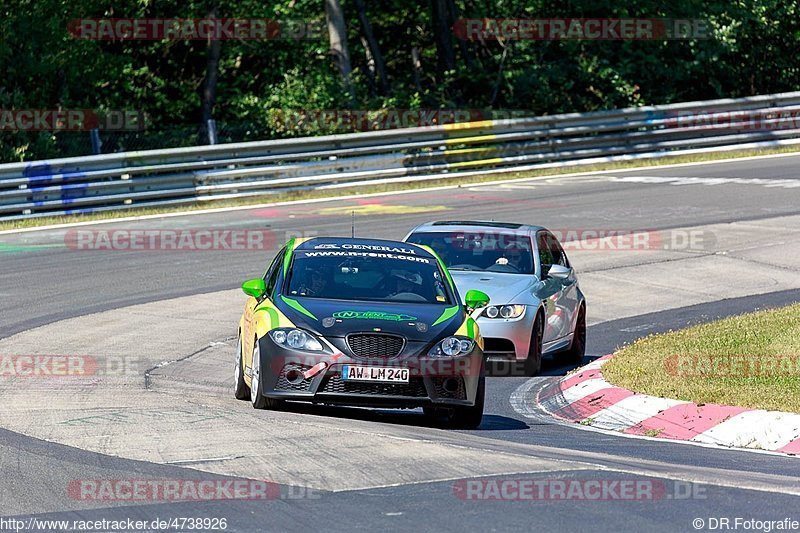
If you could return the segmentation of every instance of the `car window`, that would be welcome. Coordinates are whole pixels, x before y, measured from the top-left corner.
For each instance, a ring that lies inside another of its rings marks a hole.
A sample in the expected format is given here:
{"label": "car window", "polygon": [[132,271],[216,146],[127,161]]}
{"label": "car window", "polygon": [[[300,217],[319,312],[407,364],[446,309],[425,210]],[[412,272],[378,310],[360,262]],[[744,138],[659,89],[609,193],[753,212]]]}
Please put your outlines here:
{"label": "car window", "polygon": [[286,283],[286,295],[332,299],[412,302],[441,304],[452,304],[453,298],[447,290],[446,281],[437,261],[433,258],[416,255],[372,252],[340,251],[326,249],[317,251],[299,250],[295,252],[290,275]]}
{"label": "car window", "polygon": [[277,253],[265,275],[266,286],[266,290],[265,294],[269,297],[273,297],[273,291],[278,277],[280,273],[280,267],[286,248],[284,247]]}
{"label": "car window", "polygon": [[534,270],[531,239],[527,234],[503,232],[482,231],[478,232],[466,231],[456,231],[452,232],[414,232],[406,240],[416,244],[430,246],[440,257],[449,270],[472,270],[524,274],[532,274]]}
{"label": "car window", "polygon": [[567,267],[567,263],[566,256],[563,250],[556,237],[550,233],[545,234],[548,245],[548,249],[550,253],[552,260],[552,264],[556,264]]}
{"label": "car window", "polygon": [[571,267],[569,259],[566,253],[561,245],[557,240],[556,243],[562,259],[562,263],[559,263],[566,267]]}
{"label": "car window", "polygon": [[549,240],[544,232],[540,232],[537,237],[537,244],[540,262],[541,264],[543,273],[546,273],[546,268],[555,263],[554,256],[550,247]]}

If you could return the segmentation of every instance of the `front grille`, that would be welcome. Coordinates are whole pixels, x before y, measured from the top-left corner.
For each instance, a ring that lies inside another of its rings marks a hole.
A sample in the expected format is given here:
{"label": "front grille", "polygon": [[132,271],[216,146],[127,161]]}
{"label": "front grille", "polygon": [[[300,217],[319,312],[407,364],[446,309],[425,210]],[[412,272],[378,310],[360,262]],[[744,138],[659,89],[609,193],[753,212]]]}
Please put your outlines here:
{"label": "front grille", "polygon": [[403,348],[406,341],[402,336],[372,333],[358,333],[347,335],[347,345],[355,356],[365,358],[388,358],[398,356]]}
{"label": "front grille", "polygon": [[427,397],[427,392],[420,378],[411,378],[409,383],[386,383],[342,381],[339,375],[332,375],[326,379],[320,393],[360,394],[365,395],[388,396],[399,396],[421,398]]}
{"label": "front grille", "polygon": [[516,359],[516,354],[515,347],[512,341],[508,339],[498,338],[493,338],[485,337],[483,353],[488,358]]}

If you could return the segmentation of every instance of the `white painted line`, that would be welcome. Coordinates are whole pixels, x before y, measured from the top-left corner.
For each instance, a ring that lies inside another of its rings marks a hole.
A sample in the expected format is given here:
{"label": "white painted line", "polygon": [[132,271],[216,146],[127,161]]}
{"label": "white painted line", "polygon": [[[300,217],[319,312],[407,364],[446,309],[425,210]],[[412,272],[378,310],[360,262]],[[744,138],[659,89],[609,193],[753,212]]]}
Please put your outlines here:
{"label": "white painted line", "polygon": [[692,441],[730,446],[774,450],[781,448],[800,436],[800,415],[762,410],[755,410],[741,413],[721,423],[694,437]]}
{"label": "white painted line", "polygon": [[679,186],[685,186],[704,185],[709,186],[726,185],[756,185],[771,188],[800,188],[800,179],[791,178],[787,179],[743,178],[716,178],[673,176],[612,176],[608,179],[613,182],[622,183],[665,184]]}
{"label": "white painted line", "polygon": [[505,190],[532,190],[537,188],[538,186],[537,184],[525,183],[510,183],[499,186]]}
{"label": "white painted line", "polygon": [[688,403],[688,402],[643,395],[635,395],[625,398],[592,416],[592,426],[610,430],[621,430],[629,428],[665,410],[675,406]]}
{"label": "white painted line", "polygon": [[650,323],[646,324],[641,324],[625,328],[622,328],[618,331],[626,332],[630,332],[632,333],[644,331],[651,329],[658,325],[655,323]]}
{"label": "white painted line", "polygon": [[[548,413],[548,414],[553,413],[569,405],[569,403],[564,401],[562,397],[558,393],[557,395],[552,396],[539,404],[541,409]],[[519,410],[512,401],[512,406],[518,413]]]}
{"label": "white painted line", "polygon": [[197,464],[215,462],[221,462],[238,459],[244,456],[225,456],[223,457],[217,457],[205,459],[192,459],[180,460],[166,461],[165,464],[183,465],[186,464]]}
{"label": "white painted line", "polygon": [[[68,228],[107,223],[137,221],[162,218],[167,218],[260,209],[271,207],[329,202],[357,198],[389,196],[461,188],[460,184],[398,191],[390,191],[377,193],[344,195],[335,197],[248,205],[185,211],[179,211],[162,214],[145,215],[79,222],[6,230],[0,230],[0,235]],[[547,175],[521,179],[506,179],[466,185],[470,186],[486,186],[513,183],[523,183],[545,179],[627,173],[641,170],[666,169],[715,164],[735,163],[735,162],[788,157],[800,157],[800,153],[786,153],[723,159],[663,165],[650,165],[620,169]],[[487,175],[526,171],[523,166],[509,169],[498,169],[468,173],[452,174],[448,177],[465,177],[473,175]],[[442,179],[447,179],[448,173],[434,175]]]}
{"label": "white painted line", "polygon": [[533,392],[533,389],[542,385],[546,378],[538,377],[530,379],[518,387],[510,396],[509,401],[513,410],[527,418],[539,418],[536,406],[536,393]]}
{"label": "white painted line", "polygon": [[497,185],[495,186],[473,186],[466,189],[472,192],[484,193],[493,192],[507,192],[508,190],[502,185]]}

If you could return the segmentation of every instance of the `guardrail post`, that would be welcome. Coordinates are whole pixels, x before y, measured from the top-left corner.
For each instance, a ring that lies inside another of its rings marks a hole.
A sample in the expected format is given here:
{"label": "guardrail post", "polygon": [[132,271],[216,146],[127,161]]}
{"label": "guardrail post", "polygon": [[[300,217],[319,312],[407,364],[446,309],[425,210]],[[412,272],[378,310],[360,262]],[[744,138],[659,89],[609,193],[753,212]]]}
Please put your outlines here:
{"label": "guardrail post", "polygon": [[207,128],[208,144],[213,145],[217,145],[217,138],[216,123],[214,119],[207,119]]}
{"label": "guardrail post", "polygon": [[92,153],[95,155],[101,154],[102,145],[102,141],[99,135],[99,130],[96,128],[90,130],[90,136],[92,148]]}

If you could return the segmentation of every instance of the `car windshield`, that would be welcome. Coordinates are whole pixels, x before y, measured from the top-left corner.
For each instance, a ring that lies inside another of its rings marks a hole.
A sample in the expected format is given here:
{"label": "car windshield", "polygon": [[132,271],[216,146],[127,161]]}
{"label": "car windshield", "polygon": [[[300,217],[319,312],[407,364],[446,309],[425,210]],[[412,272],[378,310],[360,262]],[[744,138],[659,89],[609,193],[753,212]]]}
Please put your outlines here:
{"label": "car windshield", "polygon": [[534,268],[531,239],[526,235],[511,233],[454,231],[456,232],[417,232],[409,236],[407,242],[430,246],[441,258],[449,270],[469,270],[524,274],[534,274]]}
{"label": "car windshield", "polygon": [[405,302],[440,304],[451,304],[452,300],[437,262],[434,258],[402,254],[348,251],[311,251],[299,250],[295,252],[290,276],[288,280],[286,294],[294,296],[333,299]]}

